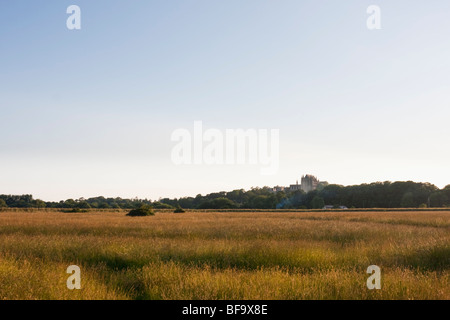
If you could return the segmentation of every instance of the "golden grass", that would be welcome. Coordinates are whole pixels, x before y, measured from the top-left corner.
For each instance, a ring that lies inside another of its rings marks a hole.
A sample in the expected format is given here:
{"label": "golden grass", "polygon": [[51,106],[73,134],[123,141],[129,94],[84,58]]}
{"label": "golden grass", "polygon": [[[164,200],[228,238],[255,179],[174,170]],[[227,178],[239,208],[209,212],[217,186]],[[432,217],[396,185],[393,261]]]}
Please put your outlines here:
{"label": "golden grass", "polygon": [[[191,212],[182,214],[158,213],[152,217],[127,217],[124,212],[94,212],[82,213],[1,211],[0,216],[0,299],[450,299],[450,212],[439,211],[415,212]],[[382,273],[382,290],[368,290],[366,286],[366,268],[373,264],[380,266]],[[68,290],[66,268],[73,264],[81,266],[82,290]]]}

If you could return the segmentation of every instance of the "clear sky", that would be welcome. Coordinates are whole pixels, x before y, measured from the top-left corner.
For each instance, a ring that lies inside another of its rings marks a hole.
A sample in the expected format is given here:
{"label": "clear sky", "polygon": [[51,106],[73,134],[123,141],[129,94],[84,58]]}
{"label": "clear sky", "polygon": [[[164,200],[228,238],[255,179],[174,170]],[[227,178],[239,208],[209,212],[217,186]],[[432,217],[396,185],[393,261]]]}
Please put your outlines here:
{"label": "clear sky", "polygon": [[[151,198],[188,196],[255,186],[289,185],[306,173],[314,174],[321,180],[346,185],[391,180],[430,182],[442,188],[450,182],[450,1],[326,0],[260,0],[82,1],[16,0],[0,1],[0,194],[30,194],[45,200],[105,196]],[[171,159],[171,133],[180,127],[192,130],[195,120],[202,121],[205,128],[226,129],[280,129],[280,166],[276,175],[261,175],[259,165],[175,165]],[[367,6],[373,4],[381,7],[381,30],[367,30]],[[81,8],[81,30],[68,30],[66,8],[73,3]]]}

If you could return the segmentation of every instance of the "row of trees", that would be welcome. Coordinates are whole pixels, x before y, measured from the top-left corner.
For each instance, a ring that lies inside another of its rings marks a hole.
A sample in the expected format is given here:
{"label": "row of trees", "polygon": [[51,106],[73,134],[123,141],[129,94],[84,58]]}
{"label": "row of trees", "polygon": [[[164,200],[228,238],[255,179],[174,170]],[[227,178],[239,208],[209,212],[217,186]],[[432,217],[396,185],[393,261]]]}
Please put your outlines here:
{"label": "row of trees", "polygon": [[450,206],[450,184],[441,190],[432,184],[426,183],[417,183],[410,181],[405,182],[381,182],[351,186],[329,185],[321,190],[316,190],[306,194],[296,194],[287,196],[278,208],[295,208],[305,206],[309,208],[322,208],[324,204],[337,206],[344,205],[348,207],[361,208],[406,208],[429,207],[443,207]]}
{"label": "row of trees", "polygon": [[450,206],[450,184],[442,189],[428,183],[416,183],[411,181],[403,182],[391,182],[387,181],[350,186],[334,185],[327,185],[319,189],[306,193],[302,191],[288,192],[273,192],[271,188],[253,188],[247,191],[242,189],[229,192],[220,192],[175,199],[164,198],[157,201],[152,201],[148,199],[131,199],[96,197],[87,199],[81,198],[76,200],[70,199],[58,202],[45,202],[34,198],[30,195],[0,195],[0,207],[13,207],[24,208],[28,207],[45,208],[114,209],[134,209],[145,205],[149,205],[156,209],[171,209],[179,207],[190,209],[232,209],[236,208],[249,209],[320,209],[325,205],[344,206],[358,208],[406,208],[429,207],[445,207]]}
{"label": "row of trees", "polygon": [[429,207],[443,207],[450,206],[450,184],[441,190],[432,184],[426,183],[416,183],[411,181],[403,182],[391,182],[387,181],[350,186],[346,186],[331,184],[307,193],[302,191],[273,193],[271,188],[253,188],[249,191],[239,190],[228,192],[211,193],[205,196],[189,197],[177,199],[161,199],[160,202],[172,205],[178,204],[185,208],[198,208],[209,209],[232,208],[267,209],[320,209],[327,205],[332,205],[336,207],[345,206],[352,208],[406,208]]}
{"label": "row of trees", "polygon": [[0,207],[25,208],[50,208],[73,209],[135,209],[140,207],[143,205],[149,205],[158,209],[165,208],[172,209],[172,206],[158,202],[158,201],[153,202],[147,199],[137,199],[139,198],[132,199],[112,198],[98,197],[86,199],[82,198],[74,200],[75,199],[68,199],[64,201],[54,202],[45,202],[39,199],[34,200],[32,195],[0,195]]}

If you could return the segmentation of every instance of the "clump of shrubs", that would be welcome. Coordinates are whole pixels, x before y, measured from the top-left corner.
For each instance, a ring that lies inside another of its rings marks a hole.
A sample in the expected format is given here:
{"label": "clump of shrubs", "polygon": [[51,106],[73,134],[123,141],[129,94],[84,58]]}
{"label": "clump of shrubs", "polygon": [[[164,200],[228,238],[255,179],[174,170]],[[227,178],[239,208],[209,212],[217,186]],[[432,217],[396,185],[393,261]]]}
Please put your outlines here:
{"label": "clump of shrubs", "polygon": [[179,205],[177,205],[176,210],[175,208],[174,213],[183,213],[186,211]]}
{"label": "clump of shrubs", "polygon": [[61,211],[65,213],[85,213],[89,211],[86,209],[82,209],[78,207],[74,207],[76,208],[68,209],[62,209]]}
{"label": "clump of shrubs", "polygon": [[153,208],[151,206],[147,205],[141,205],[140,207],[132,210],[126,215],[129,216],[153,216],[154,214]]}

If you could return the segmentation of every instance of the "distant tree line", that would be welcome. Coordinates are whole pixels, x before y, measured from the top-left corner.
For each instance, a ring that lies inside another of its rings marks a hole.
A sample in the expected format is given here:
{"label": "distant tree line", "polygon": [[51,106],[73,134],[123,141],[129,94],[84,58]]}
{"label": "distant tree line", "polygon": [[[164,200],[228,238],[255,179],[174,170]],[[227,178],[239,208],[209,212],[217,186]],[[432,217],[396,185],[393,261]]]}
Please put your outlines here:
{"label": "distant tree line", "polygon": [[68,199],[64,201],[54,202],[45,202],[39,199],[34,200],[32,195],[0,195],[0,207],[23,208],[50,208],[73,209],[77,208],[80,209],[135,209],[140,207],[143,205],[149,205],[156,209],[160,209],[164,208],[171,209],[171,205],[164,204],[157,201],[153,201],[146,199],[123,199],[119,197],[113,198],[97,197],[86,199],[82,198],[78,199]]}
{"label": "distant tree line", "polygon": [[306,193],[302,191],[288,192],[273,192],[271,188],[266,187],[260,188],[253,188],[247,191],[241,189],[228,192],[220,192],[175,199],[166,198],[153,201],[146,199],[130,199],[98,197],[86,199],[70,199],[58,202],[48,202],[38,199],[33,199],[32,195],[0,195],[0,207],[29,208],[98,209],[133,209],[148,205],[156,209],[172,209],[181,207],[187,209],[320,209],[327,205],[331,205],[336,207],[343,206],[350,208],[407,208],[430,207],[450,207],[450,184],[442,189],[428,183],[418,183],[410,181],[404,182],[391,182],[387,181],[350,186],[345,186],[333,184],[323,186],[313,191]]}
{"label": "distant tree line", "polygon": [[271,188],[253,188],[249,191],[239,190],[228,192],[211,193],[205,196],[187,197],[176,199],[160,199],[160,202],[172,205],[179,204],[182,208],[216,209],[238,208],[247,209],[321,209],[327,204],[335,207],[344,206],[351,208],[407,208],[430,207],[445,207],[450,206],[450,184],[441,190],[430,183],[416,183],[411,181],[403,182],[391,182],[387,181],[350,186],[345,186],[333,184],[322,186],[316,190],[306,193],[302,191],[288,192],[273,192]]}

